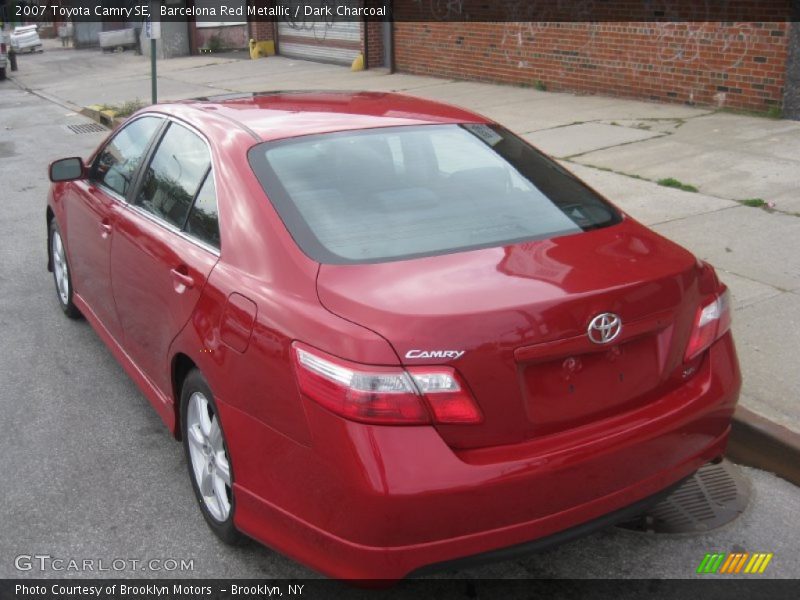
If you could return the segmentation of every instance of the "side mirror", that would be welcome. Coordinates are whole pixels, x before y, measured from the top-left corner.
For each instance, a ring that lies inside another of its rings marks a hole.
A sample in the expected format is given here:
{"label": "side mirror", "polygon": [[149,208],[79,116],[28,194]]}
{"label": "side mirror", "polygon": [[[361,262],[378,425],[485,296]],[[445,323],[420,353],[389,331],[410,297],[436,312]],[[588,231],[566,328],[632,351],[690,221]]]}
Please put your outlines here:
{"label": "side mirror", "polygon": [[59,182],[76,180],[84,177],[85,169],[83,161],[80,157],[71,157],[54,161],[50,164],[49,171],[49,177],[52,182]]}

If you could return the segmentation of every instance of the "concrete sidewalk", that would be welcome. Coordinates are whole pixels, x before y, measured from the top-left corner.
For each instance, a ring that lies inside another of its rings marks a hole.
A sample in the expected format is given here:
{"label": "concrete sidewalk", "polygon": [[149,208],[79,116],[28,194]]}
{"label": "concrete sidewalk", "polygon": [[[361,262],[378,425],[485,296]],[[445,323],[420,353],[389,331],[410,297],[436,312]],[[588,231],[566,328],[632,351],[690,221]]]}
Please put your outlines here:
{"label": "concrete sidewalk", "polygon": [[[643,102],[605,97],[542,92],[531,89],[394,74],[379,69],[355,73],[342,67],[276,57],[251,61],[241,52],[242,59],[203,55],[159,62],[159,100],[180,99],[226,93],[291,89],[352,89],[398,91],[457,104],[481,112],[514,130],[556,157],[634,217],[687,247],[715,266],[734,294],[734,329],[745,380],[741,405],[800,434],[800,375],[795,354],[800,348],[800,123],[716,112],[711,109]],[[20,70],[11,75],[20,86],[71,108],[150,98],[149,61],[132,53],[110,54],[87,50],[77,51],[48,46],[43,54],[19,56]],[[654,181],[668,177],[699,188],[697,194],[661,186]],[[769,210],[741,204],[745,201],[775,203]]]}

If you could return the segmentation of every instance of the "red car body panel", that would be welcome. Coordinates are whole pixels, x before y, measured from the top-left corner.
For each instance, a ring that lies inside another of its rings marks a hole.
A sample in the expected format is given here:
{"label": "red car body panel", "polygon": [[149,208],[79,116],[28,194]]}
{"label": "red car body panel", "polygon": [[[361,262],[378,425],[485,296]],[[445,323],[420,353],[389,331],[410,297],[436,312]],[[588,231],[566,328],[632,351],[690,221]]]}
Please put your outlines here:
{"label": "red car body panel", "polygon": [[[311,427],[326,439],[330,452],[324,459],[310,450],[300,479],[290,469],[280,470],[261,488],[237,489],[237,525],[250,535],[330,576],[356,578],[399,578],[420,567],[526,542],[583,523],[657,492],[687,476],[724,451],[738,390],[738,367],[729,337],[710,352],[708,363],[689,388],[664,397],[661,404],[634,413],[614,423],[602,422],[582,433],[470,453],[454,452],[431,427],[391,428],[344,423],[309,405]],[[220,407],[226,422],[252,432],[246,454],[258,461],[259,451],[272,453],[287,451],[280,436],[256,431],[251,420],[241,412]],[[294,476],[300,494],[280,484]]]}
{"label": "red car body panel", "polygon": [[[300,251],[247,162],[247,150],[260,141],[350,129],[432,123],[489,123],[481,116],[441,104],[392,94],[278,94],[152,107],[145,112],[182,121],[202,132],[209,144],[216,181],[222,248],[218,256],[111,198],[86,180],[53,184],[48,206],[65,235],[77,305],[177,436],[180,365],[192,364],[202,371],[214,393],[234,472],[235,525],[243,532],[333,577],[395,579],[423,566],[525,542],[581,524],[663,490],[723,453],[741,382],[732,336],[728,332],[688,366],[682,359],[699,305],[721,287],[711,270],[682,249],[627,217],[618,225],[578,234],[493,248],[377,264],[322,266]],[[448,364],[465,378],[485,418],[473,425],[377,426],[344,420],[300,393],[293,368],[293,343],[298,340],[336,357],[367,365]],[[595,347],[586,339],[586,318],[605,310],[620,314],[628,327],[613,347]],[[412,359],[405,354],[421,347],[466,351],[459,359]]]}
{"label": "red car body panel", "polygon": [[[466,354],[451,363],[465,376],[486,418],[480,427],[442,426],[439,432],[455,447],[510,444],[577,426],[649,402],[675,384],[673,377],[681,365],[697,306],[708,291],[700,291],[695,260],[690,253],[628,219],[618,226],[545,240],[408,261],[367,265],[322,265],[318,281],[320,301],[333,312],[370,327],[389,340],[402,358],[412,349],[441,347],[441,341]],[[636,332],[629,341],[609,348],[591,343],[586,335],[586,317],[608,310],[620,315],[626,324],[623,336]],[[556,343],[567,340],[576,342],[563,348]],[[403,359],[406,364],[419,363],[420,359]]]}
{"label": "red car body panel", "polygon": [[65,219],[60,221],[65,229],[67,246],[70,252],[80,255],[83,259],[74,263],[72,277],[81,282],[81,296],[92,305],[94,311],[113,335],[120,336],[121,331],[116,311],[111,284],[110,252],[111,244],[109,228],[119,212],[119,203],[95,186],[80,181],[68,186],[64,186],[64,202],[69,203],[71,208],[68,215],[69,223]]}
{"label": "red car body panel", "polygon": [[168,356],[171,343],[190,318],[200,297],[204,283],[217,261],[217,257],[134,210],[121,211],[114,224],[114,239],[111,250],[111,273],[125,273],[124,277],[113,278],[114,298],[125,347],[132,358],[159,389],[170,390],[170,372],[164,369],[164,357]]}

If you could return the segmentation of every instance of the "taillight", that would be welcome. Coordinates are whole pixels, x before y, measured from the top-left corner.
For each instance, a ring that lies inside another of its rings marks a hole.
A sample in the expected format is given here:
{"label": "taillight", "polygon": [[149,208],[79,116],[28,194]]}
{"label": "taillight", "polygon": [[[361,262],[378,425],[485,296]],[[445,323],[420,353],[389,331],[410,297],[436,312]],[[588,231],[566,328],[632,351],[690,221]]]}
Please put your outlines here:
{"label": "taillight", "polygon": [[685,362],[689,361],[696,357],[711,346],[717,340],[727,332],[731,324],[731,314],[729,300],[729,292],[726,288],[723,292],[698,309],[692,333],[685,354]]}
{"label": "taillight", "polygon": [[418,389],[424,397],[433,415],[435,421],[439,423],[478,423],[482,421],[482,416],[469,391],[454,369],[447,367],[413,367],[408,370]]}
{"label": "taillight", "polygon": [[302,393],[329,410],[347,419],[368,423],[383,424],[477,423],[482,420],[481,414],[465,385],[454,369],[447,367],[415,367],[407,371],[399,367],[375,367],[351,363],[295,342],[293,347],[297,379]]}

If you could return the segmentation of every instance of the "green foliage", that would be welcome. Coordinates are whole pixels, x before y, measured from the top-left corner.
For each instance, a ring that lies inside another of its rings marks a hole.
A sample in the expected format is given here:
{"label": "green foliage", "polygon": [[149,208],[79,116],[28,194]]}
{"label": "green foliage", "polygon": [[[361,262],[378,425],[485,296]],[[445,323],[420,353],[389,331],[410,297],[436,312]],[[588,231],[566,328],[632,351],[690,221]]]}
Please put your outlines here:
{"label": "green foliage", "polygon": [[783,115],[781,107],[777,106],[771,106],[767,112],[767,117],[774,119],[781,119]]}
{"label": "green foliage", "polygon": [[213,53],[219,52],[223,50],[222,40],[219,35],[214,35],[209,38],[207,45],[208,49]]}
{"label": "green foliage", "polygon": [[668,178],[660,179],[656,182],[661,186],[668,187],[678,189],[689,192],[698,192],[698,188],[690,184],[686,184],[674,178]]}
{"label": "green foliage", "polygon": [[751,198],[749,199],[741,200],[740,203],[746,206],[761,208],[767,206],[766,201],[760,198]]}
{"label": "green foliage", "polygon": [[146,106],[144,102],[137,98],[137,99],[124,102],[118,107],[117,112],[117,116],[124,117],[129,116],[140,109]]}
{"label": "green foliage", "polygon": [[104,104],[99,107],[99,111],[105,111],[112,112],[117,117],[127,117],[129,116],[138,110],[146,106],[146,103],[137,98],[137,99],[124,102],[120,105]]}

